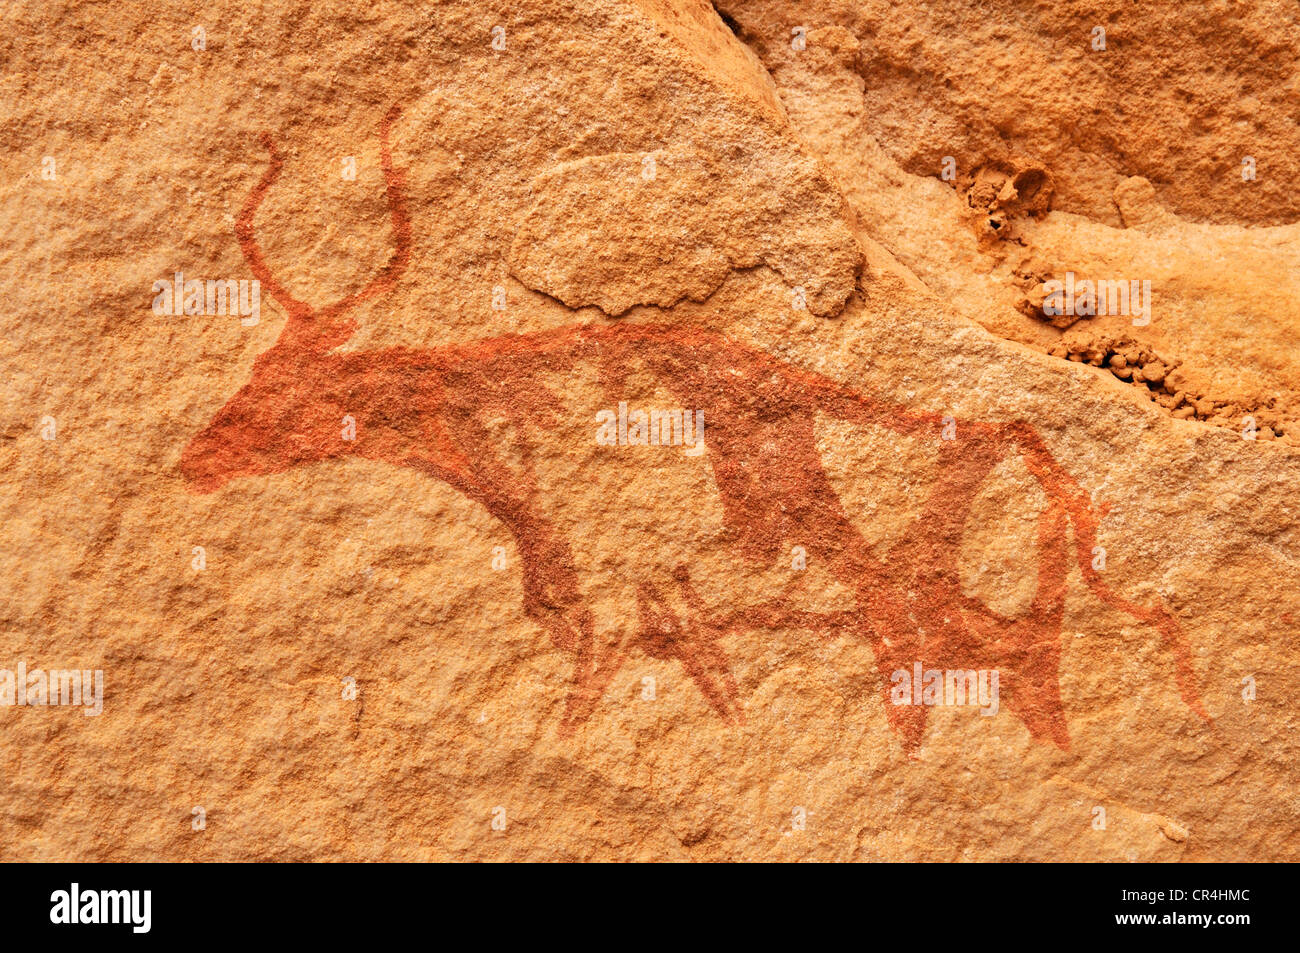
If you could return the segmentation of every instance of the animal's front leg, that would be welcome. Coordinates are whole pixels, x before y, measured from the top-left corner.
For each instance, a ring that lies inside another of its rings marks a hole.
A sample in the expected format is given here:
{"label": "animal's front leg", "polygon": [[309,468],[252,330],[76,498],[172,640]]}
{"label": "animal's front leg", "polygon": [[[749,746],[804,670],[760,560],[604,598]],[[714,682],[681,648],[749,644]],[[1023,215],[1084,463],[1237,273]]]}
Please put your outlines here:
{"label": "animal's front leg", "polygon": [[732,628],[730,622],[713,620],[692,584],[686,566],[678,566],[674,573],[686,611],[679,616],[652,584],[642,583],[637,594],[639,624],[637,643],[639,648],[652,658],[678,661],[712,707],[727,723],[735,724],[743,721],[736,682],[720,638]]}
{"label": "animal's front leg", "polygon": [[569,734],[589,719],[624,661],[623,642],[621,638],[608,645],[598,640],[593,612],[584,600],[579,586],[578,575],[569,546],[544,519],[532,514],[513,512],[504,519],[515,537],[521,560],[524,593],[523,606],[526,615],[545,628],[556,646],[574,656],[574,669],[566,702],[562,733]]}
{"label": "animal's front leg", "polygon": [[445,481],[469,498],[483,505],[514,537],[521,564],[524,614],[545,629],[556,647],[575,656],[574,671],[566,703],[562,732],[570,733],[589,718],[623,661],[621,637],[613,646],[603,646],[597,642],[593,613],[583,599],[571,550],[564,538],[544,516],[530,494],[517,484],[505,484],[488,473],[450,468],[432,460],[417,456],[406,462]]}

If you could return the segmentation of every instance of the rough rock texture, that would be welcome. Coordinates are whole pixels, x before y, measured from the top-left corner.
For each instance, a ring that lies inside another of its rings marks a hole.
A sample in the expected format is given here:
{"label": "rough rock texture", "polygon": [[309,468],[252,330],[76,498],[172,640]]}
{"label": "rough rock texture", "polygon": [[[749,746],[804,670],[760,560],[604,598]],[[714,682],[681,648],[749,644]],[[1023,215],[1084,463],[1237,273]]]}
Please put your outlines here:
{"label": "rough rock texture", "polygon": [[[1064,859],[1113,860],[1300,859],[1300,795],[1295,791],[1300,467],[1298,83],[1293,3],[951,2],[906,8],[879,0],[628,0],[268,5],[52,2],[8,4],[0,14],[0,221],[1,422],[0,855],[3,859]],[[103,670],[103,712],[5,703],[18,668]],[[914,666],[999,675],[999,706],[899,705],[897,686]],[[1049,283],[1065,277],[1150,285],[1149,314],[1045,314]],[[158,281],[259,281],[256,313],[157,313]],[[703,423],[703,447],[635,445],[637,412],[680,409]]]}

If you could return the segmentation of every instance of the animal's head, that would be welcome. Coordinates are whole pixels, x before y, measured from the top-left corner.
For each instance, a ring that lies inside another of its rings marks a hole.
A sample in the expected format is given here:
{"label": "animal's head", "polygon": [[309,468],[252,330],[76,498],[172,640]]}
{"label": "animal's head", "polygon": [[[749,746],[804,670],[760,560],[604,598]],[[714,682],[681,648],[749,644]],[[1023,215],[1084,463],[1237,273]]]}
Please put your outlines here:
{"label": "animal's head", "polygon": [[284,339],[256,361],[250,378],[213,417],[206,428],[192,438],[181,454],[180,468],[190,490],[202,493],[216,491],[233,478],[283,472],[301,465],[347,454],[353,446],[346,438],[347,423],[327,395],[329,365],[339,363],[324,353],[312,354],[287,350]]}
{"label": "animal's head", "polygon": [[268,135],[262,137],[272,162],[244,205],[235,229],[242,252],[261,287],[288,313],[278,341],[256,360],[250,378],[183,450],[179,467],[189,487],[196,492],[213,492],[235,477],[284,471],[298,465],[345,454],[348,450],[346,414],[336,396],[341,359],[329,353],[352,337],[357,325],[345,314],[362,302],[392,289],[409,261],[410,227],[404,200],[404,173],[392,166],[389,130],[399,111],[394,106],[381,124],[381,156],[394,235],[394,251],[388,263],[367,286],[333,304],[318,310],[296,298],[271,274],[255,236],[254,219],[263,199],[282,172],[283,158]]}

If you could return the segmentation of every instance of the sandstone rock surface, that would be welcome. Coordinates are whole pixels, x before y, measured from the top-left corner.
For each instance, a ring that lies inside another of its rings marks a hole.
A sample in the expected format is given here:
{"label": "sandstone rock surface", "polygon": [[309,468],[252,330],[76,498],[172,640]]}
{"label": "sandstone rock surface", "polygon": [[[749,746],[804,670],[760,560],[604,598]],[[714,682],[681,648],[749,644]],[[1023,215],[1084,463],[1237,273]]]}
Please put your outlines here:
{"label": "sandstone rock surface", "polygon": [[[1293,3],[951,2],[903,7],[880,0],[628,0],[267,5],[56,1],[9,4],[0,15],[2,169],[0,597],[0,858],[7,860],[1292,860],[1300,858],[1296,699],[1300,697],[1300,364],[1297,46]],[[1148,313],[1046,315],[1047,282],[1149,282]],[[999,676],[995,705],[895,704],[912,666]],[[102,706],[17,704],[17,668],[103,672]]]}

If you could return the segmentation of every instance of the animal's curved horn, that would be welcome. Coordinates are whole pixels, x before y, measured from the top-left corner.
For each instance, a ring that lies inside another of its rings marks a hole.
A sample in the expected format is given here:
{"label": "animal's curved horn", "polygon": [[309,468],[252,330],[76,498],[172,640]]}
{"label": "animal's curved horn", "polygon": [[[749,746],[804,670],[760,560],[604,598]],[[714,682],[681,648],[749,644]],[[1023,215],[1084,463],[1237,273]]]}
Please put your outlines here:
{"label": "animal's curved horn", "polygon": [[381,124],[381,161],[386,183],[386,196],[390,211],[394,234],[394,249],[389,261],[365,287],[333,304],[317,309],[296,298],[273,275],[263,256],[255,234],[254,219],[268,192],[278,179],[283,169],[283,158],[269,134],[263,133],[261,139],[270,155],[271,164],[250,194],[236,223],[236,234],[243,255],[255,277],[288,313],[288,321],[280,337],[318,349],[327,350],[346,341],[356,331],[356,323],[350,320],[334,320],[363,301],[391,290],[407,266],[410,253],[411,229],[404,195],[405,173],[394,166],[391,155],[390,134],[391,126],[401,112],[396,105],[389,110]]}

